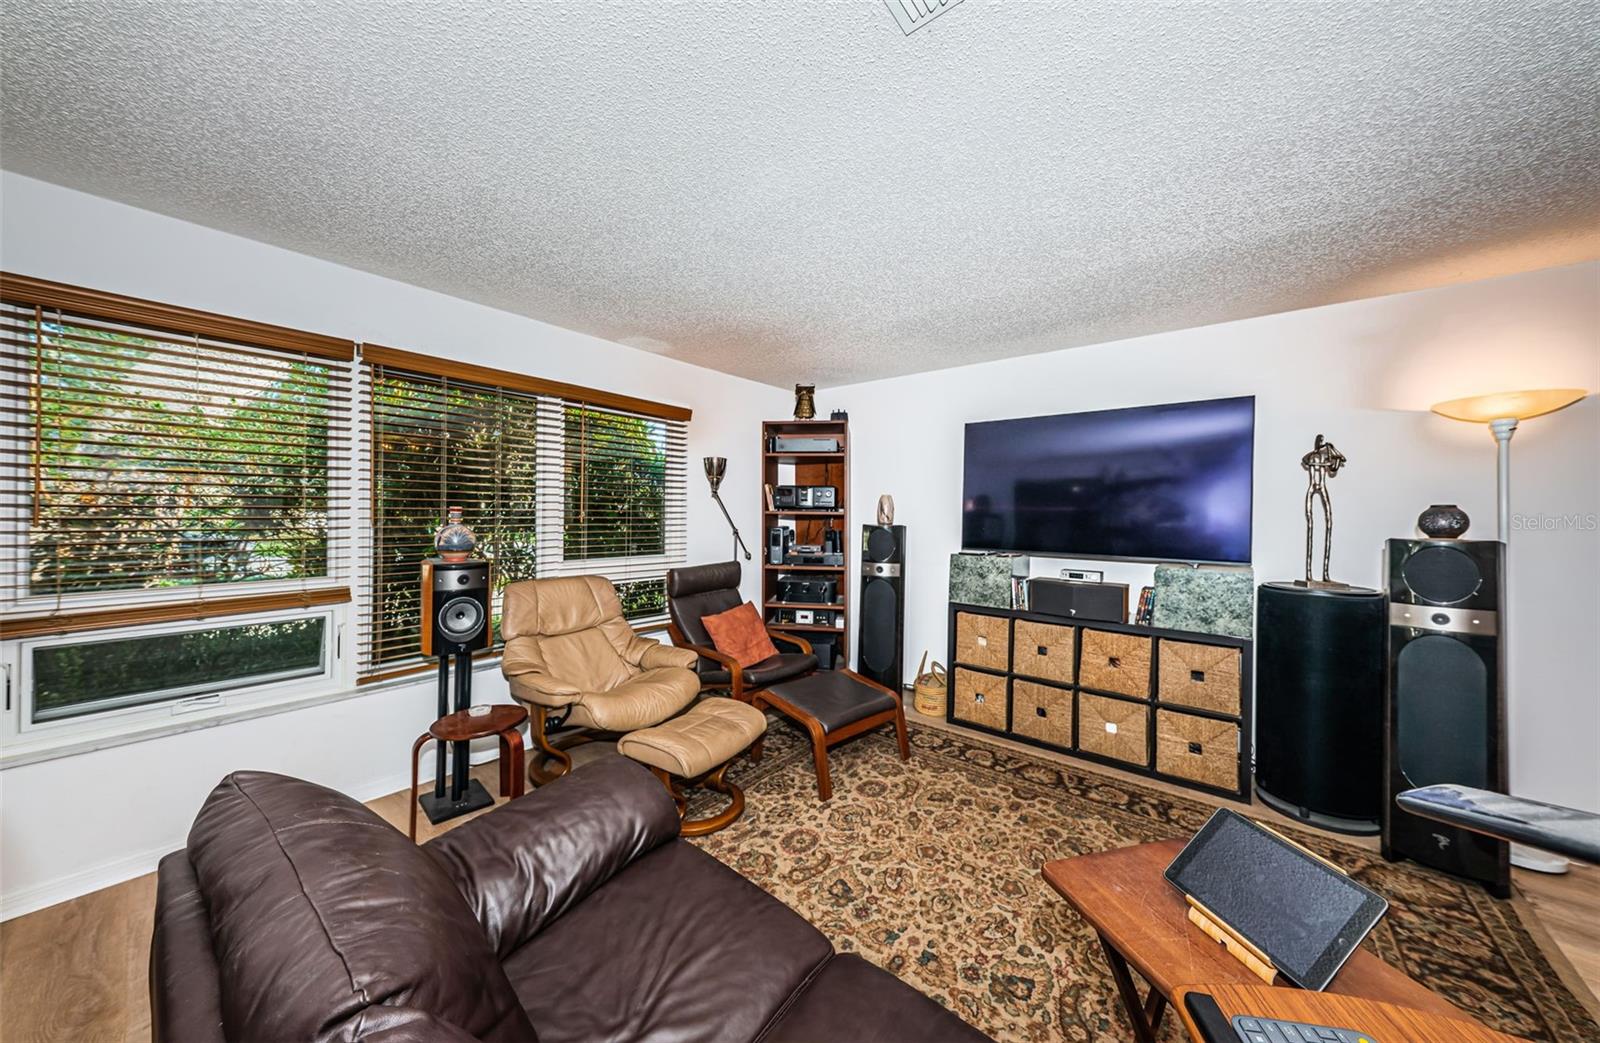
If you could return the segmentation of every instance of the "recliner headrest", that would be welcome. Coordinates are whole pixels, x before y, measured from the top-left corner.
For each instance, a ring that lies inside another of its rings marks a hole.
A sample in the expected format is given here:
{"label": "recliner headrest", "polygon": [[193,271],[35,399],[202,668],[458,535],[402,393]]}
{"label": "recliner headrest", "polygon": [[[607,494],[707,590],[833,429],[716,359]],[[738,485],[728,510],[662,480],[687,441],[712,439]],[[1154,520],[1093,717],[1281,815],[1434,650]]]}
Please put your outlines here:
{"label": "recliner headrest", "polygon": [[726,562],[673,569],[667,572],[667,594],[669,598],[685,597],[710,591],[728,589],[738,590],[741,578],[741,567],[737,560]]}
{"label": "recliner headrest", "polygon": [[521,581],[509,584],[503,591],[501,627],[503,637],[507,640],[525,636],[550,637],[594,628],[609,620],[623,618],[622,607],[612,584],[603,577],[588,575]]}

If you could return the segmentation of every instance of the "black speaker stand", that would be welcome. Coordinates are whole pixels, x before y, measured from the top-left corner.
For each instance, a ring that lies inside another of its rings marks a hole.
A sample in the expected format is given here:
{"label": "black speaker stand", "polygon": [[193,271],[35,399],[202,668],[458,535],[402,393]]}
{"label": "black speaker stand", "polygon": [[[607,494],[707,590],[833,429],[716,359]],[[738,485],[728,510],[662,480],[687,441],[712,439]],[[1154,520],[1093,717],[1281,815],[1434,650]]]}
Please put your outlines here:
{"label": "black speaker stand", "polygon": [[[436,742],[436,774],[433,792],[419,797],[419,804],[431,823],[436,824],[492,805],[495,799],[479,781],[470,778],[470,743],[466,741],[454,742],[452,769],[448,792],[446,784],[447,768],[445,742]],[[472,657],[469,651],[456,651],[455,711],[466,711],[471,704]],[[452,712],[450,701],[450,655],[439,656],[437,715],[442,718]]]}

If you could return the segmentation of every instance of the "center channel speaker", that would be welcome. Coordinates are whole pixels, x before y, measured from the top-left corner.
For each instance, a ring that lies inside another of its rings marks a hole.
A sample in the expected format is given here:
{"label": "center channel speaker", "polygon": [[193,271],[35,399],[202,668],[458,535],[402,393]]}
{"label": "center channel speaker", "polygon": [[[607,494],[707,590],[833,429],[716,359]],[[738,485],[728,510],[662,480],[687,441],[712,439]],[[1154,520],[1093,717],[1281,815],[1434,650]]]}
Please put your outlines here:
{"label": "center channel speaker", "polygon": [[1397,807],[1395,796],[1407,788],[1450,783],[1504,793],[1508,784],[1505,736],[1503,599],[1505,546],[1497,541],[1431,540],[1389,540],[1386,544],[1388,583],[1388,619],[1385,748],[1386,788],[1382,822],[1382,849],[1386,859],[1406,858],[1480,882],[1496,897],[1510,897],[1509,846],[1506,842],[1413,816]]}
{"label": "center channel speaker", "polygon": [[906,537],[905,526],[864,525],[862,536],[862,587],[860,599],[858,631],[858,665],[860,674],[899,693],[903,685],[904,572]]}
{"label": "center channel speaker", "polygon": [[491,628],[489,561],[479,559],[452,562],[431,558],[425,560],[422,567],[421,613],[421,648],[424,656],[442,656],[488,648]]}

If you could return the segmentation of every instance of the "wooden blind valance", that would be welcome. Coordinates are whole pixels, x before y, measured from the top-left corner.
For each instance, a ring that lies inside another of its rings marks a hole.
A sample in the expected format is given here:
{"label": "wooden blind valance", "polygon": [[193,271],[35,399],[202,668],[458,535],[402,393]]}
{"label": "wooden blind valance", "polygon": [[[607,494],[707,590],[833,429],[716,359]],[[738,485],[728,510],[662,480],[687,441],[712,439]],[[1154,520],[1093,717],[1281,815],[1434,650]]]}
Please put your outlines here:
{"label": "wooden blind valance", "polygon": [[323,358],[348,361],[354,357],[353,341],[242,319],[0,271],[0,300],[14,305],[55,309],[68,313],[110,320],[167,332],[259,347],[270,347]]}
{"label": "wooden blind valance", "polygon": [[367,363],[415,373],[529,394],[551,396],[602,408],[621,410],[665,420],[690,421],[693,412],[688,408],[488,367],[442,359],[419,353],[364,342],[362,346],[362,360]]}

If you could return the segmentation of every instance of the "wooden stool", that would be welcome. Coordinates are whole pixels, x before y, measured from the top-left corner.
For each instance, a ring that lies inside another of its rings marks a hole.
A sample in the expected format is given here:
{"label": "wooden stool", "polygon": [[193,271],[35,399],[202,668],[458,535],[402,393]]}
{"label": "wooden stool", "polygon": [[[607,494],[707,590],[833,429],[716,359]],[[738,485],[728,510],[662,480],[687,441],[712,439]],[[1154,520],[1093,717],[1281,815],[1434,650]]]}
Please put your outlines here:
{"label": "wooden stool", "polygon": [[[704,699],[678,717],[652,727],[632,732],[619,739],[616,747],[621,754],[649,767],[672,795],[682,820],[681,835],[700,836],[725,828],[743,814],[745,800],[741,788],[725,779],[726,769],[738,754],[749,747],[752,759],[759,760],[766,726],[766,716],[750,705],[729,698],[713,697]],[[730,796],[730,804],[716,815],[692,821],[686,818],[688,801],[684,788],[701,786]]]}
{"label": "wooden stool", "polygon": [[528,711],[519,705],[492,705],[486,714],[474,715],[469,711],[459,711],[439,718],[414,743],[411,755],[411,781],[409,826],[408,835],[414,842],[416,835],[418,796],[418,758],[423,745],[430,740],[446,743],[471,740],[498,735],[500,754],[499,764],[500,796],[514,798],[524,794],[524,744],[519,727],[528,719]]}

